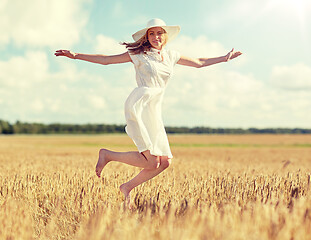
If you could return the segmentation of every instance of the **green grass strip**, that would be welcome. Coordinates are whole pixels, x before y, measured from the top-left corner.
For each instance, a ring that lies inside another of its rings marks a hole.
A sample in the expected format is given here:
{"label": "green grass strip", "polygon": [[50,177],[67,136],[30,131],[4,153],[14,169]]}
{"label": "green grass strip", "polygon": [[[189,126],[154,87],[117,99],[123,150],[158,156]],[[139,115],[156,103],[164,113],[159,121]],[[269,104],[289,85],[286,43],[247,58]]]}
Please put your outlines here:
{"label": "green grass strip", "polygon": [[236,148],[281,148],[311,148],[311,144],[222,144],[224,143],[216,144],[202,144],[198,143],[194,144],[190,143],[171,143],[170,145],[173,147],[182,147],[189,148],[194,147],[192,148],[199,147],[197,148],[204,147],[215,147]]}

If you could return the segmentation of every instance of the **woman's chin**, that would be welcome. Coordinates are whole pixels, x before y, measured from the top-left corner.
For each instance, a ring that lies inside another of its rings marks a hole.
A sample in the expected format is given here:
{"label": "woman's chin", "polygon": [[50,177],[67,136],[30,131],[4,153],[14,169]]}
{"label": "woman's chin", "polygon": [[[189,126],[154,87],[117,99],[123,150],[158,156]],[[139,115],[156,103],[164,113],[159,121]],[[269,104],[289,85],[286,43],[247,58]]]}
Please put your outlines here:
{"label": "woman's chin", "polygon": [[162,48],[162,44],[151,44],[152,47],[160,50]]}

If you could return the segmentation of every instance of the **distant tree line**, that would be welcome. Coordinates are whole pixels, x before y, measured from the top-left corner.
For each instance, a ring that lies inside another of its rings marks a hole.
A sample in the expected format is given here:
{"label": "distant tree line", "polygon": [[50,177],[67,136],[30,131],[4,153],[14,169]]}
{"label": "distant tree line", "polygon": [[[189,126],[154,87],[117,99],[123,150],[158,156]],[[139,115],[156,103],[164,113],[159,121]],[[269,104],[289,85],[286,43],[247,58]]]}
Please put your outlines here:
{"label": "distant tree line", "polygon": [[68,124],[54,123],[50,124],[34,123],[26,123],[18,121],[14,124],[10,124],[10,123],[6,121],[0,120],[0,133],[5,134],[84,134],[117,133],[123,133],[125,125],[119,125],[97,124]]}
{"label": "distant tree line", "polygon": [[[50,124],[34,123],[26,123],[18,121],[12,125],[8,121],[0,120],[0,134],[92,134],[115,133],[123,133],[126,131],[124,129],[125,125],[106,124],[68,124],[54,123]],[[246,129],[238,128],[221,128],[199,127],[166,127],[167,133],[176,134],[311,134],[311,129],[297,128],[250,128]]]}

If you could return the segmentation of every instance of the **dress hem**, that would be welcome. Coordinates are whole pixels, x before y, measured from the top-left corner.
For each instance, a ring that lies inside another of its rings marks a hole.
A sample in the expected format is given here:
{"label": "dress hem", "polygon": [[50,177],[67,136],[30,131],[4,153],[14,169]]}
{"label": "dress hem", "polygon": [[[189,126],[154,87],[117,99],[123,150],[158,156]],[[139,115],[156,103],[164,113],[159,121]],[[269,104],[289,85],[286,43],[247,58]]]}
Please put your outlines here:
{"label": "dress hem", "polygon": [[152,150],[148,149],[143,149],[145,150],[139,150],[139,153],[141,153],[145,151],[149,150],[151,155],[162,157],[168,157],[170,159],[174,158],[173,157],[173,155],[162,155],[154,154]]}

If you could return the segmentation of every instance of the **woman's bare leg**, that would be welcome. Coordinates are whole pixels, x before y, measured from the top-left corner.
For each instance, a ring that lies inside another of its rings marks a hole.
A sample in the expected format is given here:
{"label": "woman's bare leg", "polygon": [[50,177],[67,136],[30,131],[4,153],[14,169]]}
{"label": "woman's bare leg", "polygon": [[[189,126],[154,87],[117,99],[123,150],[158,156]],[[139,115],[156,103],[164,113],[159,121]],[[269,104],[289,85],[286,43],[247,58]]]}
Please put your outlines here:
{"label": "woman's bare leg", "polygon": [[121,191],[124,195],[125,199],[125,203],[129,206],[130,202],[130,191],[137,186],[147,181],[161,173],[164,170],[170,165],[171,161],[171,159],[169,159],[166,157],[161,157],[160,160],[160,165],[158,168],[154,169],[143,169],[139,174],[129,181],[121,185],[120,188]]}
{"label": "woman's bare leg", "polygon": [[96,167],[96,174],[99,178],[103,169],[106,165],[107,163],[111,161],[115,161],[125,163],[132,166],[144,168],[149,169],[155,169],[159,167],[159,157],[158,157],[151,155],[149,151],[145,151],[143,156],[140,152],[135,151],[131,152],[116,152],[105,149],[101,149],[99,153],[99,158]]}

